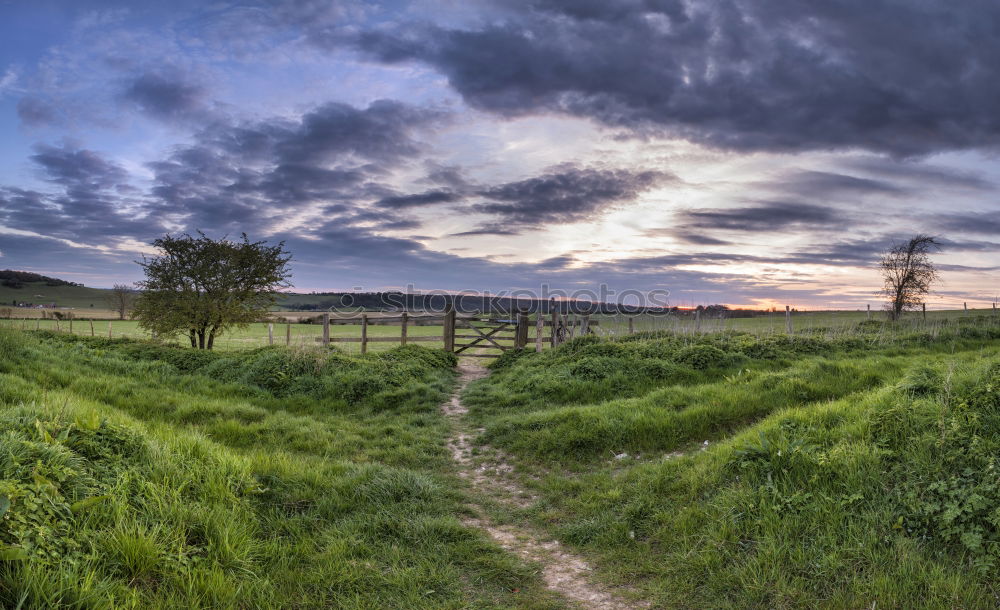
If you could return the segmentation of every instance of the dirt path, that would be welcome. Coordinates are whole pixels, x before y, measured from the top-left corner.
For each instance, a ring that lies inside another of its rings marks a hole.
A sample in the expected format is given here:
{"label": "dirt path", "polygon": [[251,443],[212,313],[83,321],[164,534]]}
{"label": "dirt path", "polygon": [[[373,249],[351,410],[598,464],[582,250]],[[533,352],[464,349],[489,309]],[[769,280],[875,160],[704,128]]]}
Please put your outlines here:
{"label": "dirt path", "polygon": [[[485,531],[504,549],[541,566],[541,575],[547,587],[582,607],[600,610],[625,610],[650,607],[645,603],[625,600],[591,578],[592,567],[582,558],[569,552],[557,541],[521,526],[498,524],[490,520],[482,506],[472,505],[479,517],[465,519],[465,524]],[[473,457],[469,438],[480,431],[470,429],[464,416],[468,412],[460,398],[462,390],[471,382],[487,375],[487,370],[476,363],[464,361],[459,363],[460,380],[449,401],[442,405],[442,410],[451,423],[451,435],[447,444],[460,470],[459,475],[471,484],[481,495],[501,504],[524,508],[537,498],[516,484],[509,475],[513,469],[498,453],[489,460],[477,462]]]}

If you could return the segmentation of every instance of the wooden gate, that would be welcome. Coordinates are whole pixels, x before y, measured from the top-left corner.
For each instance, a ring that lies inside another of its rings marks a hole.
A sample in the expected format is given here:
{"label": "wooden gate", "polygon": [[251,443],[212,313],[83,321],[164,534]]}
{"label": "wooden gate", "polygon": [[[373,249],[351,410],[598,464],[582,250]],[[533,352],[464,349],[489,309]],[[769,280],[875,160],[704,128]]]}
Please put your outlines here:
{"label": "wooden gate", "polygon": [[454,322],[454,353],[466,357],[481,357],[494,358],[504,351],[525,347],[527,336],[526,316],[513,317],[495,316],[456,316]]}
{"label": "wooden gate", "polygon": [[[356,317],[338,317],[334,321],[329,313],[322,314],[323,332],[315,341],[327,345],[340,342],[358,342],[362,354],[366,353],[370,342],[397,342],[403,345],[413,341],[443,342],[444,350],[465,357],[495,358],[505,351],[516,349],[524,349],[533,343],[535,351],[542,351],[544,344],[553,347],[576,336],[591,333],[598,322],[590,320],[589,315],[551,313],[481,314],[459,314],[453,307],[440,314],[417,312],[363,313]],[[353,324],[360,321],[360,337],[346,336],[331,336],[331,324]],[[400,325],[399,336],[369,336],[369,325]],[[443,332],[439,335],[409,335],[408,326],[435,326],[443,323]],[[268,343],[275,343],[273,322],[268,324]],[[291,323],[286,323],[285,344],[291,344]]]}
{"label": "wooden gate", "polygon": [[[527,348],[532,341],[536,351],[541,351],[545,343],[553,347],[577,335],[591,333],[598,322],[591,322],[589,314],[580,316],[552,313],[549,317],[539,313],[534,314],[534,320],[526,313],[500,315],[494,314],[458,315],[453,309],[445,314],[444,327],[445,350],[466,357],[494,358],[504,351]],[[544,336],[547,328],[550,335]]]}

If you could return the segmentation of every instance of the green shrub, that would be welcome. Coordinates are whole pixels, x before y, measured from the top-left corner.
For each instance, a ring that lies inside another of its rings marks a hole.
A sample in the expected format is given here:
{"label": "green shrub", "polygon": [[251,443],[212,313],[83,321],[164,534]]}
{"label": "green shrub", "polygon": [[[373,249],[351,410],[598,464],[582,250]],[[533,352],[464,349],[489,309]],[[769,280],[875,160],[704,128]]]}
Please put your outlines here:
{"label": "green shrub", "polygon": [[275,349],[258,354],[243,365],[243,380],[247,383],[256,385],[278,396],[284,395],[299,377],[316,374],[317,367],[314,359],[295,354],[282,349]]}
{"label": "green shrub", "polygon": [[680,366],[672,362],[663,360],[644,360],[639,365],[638,374],[643,377],[652,380],[659,381],[687,379],[691,377],[690,370]]}
{"label": "green shrub", "polygon": [[624,372],[628,367],[628,361],[621,358],[604,357],[596,356],[586,356],[579,359],[570,369],[570,373],[577,378],[587,380],[602,380]]}
{"label": "green shrub", "polygon": [[700,370],[725,366],[731,362],[731,357],[724,351],[714,346],[701,344],[696,344],[682,348],[675,353],[674,360],[679,363],[688,365],[695,369]]}

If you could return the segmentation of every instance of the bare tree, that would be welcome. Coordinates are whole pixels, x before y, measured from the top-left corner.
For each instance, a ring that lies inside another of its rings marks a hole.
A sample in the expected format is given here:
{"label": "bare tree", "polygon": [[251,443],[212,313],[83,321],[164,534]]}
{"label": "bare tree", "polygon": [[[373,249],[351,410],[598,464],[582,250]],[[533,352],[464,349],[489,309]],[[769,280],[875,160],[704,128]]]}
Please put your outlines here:
{"label": "bare tree", "polygon": [[125,284],[115,284],[106,296],[106,300],[110,309],[116,312],[119,316],[119,320],[124,320],[132,310],[136,296],[136,292],[133,287]]}
{"label": "bare tree", "polygon": [[885,308],[891,320],[898,320],[904,311],[915,309],[922,304],[926,295],[930,293],[932,285],[939,279],[938,271],[929,257],[932,252],[940,249],[940,242],[933,236],[919,234],[902,243],[895,244],[884,252],[880,260],[880,267],[884,281],[883,293],[888,299]]}

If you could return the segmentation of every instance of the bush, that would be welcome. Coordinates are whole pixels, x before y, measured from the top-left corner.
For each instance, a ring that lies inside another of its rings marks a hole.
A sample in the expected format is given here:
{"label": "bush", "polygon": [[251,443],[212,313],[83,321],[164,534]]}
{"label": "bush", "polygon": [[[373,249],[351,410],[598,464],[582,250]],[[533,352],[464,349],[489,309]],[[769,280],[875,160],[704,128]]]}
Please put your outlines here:
{"label": "bush", "polygon": [[639,366],[639,374],[644,377],[652,380],[661,381],[672,379],[676,379],[689,376],[689,370],[683,368],[672,362],[660,360],[645,360]]}
{"label": "bush", "polygon": [[[238,352],[215,352],[127,339],[86,338],[57,333],[40,332],[34,335],[55,342],[72,345],[96,356],[104,355],[104,351],[166,368],[158,370],[157,374],[191,374],[205,376],[220,382],[241,384],[284,399],[294,396],[323,400],[340,401],[340,406],[387,408],[394,404],[408,404],[413,396],[442,393],[442,385],[436,382],[447,378],[457,361],[454,354],[415,345],[400,346],[384,352],[362,356],[349,356],[335,349],[298,351],[278,346],[269,346]],[[0,334],[0,355],[8,342],[13,347],[12,333]],[[117,360],[102,359],[103,364],[108,367]],[[427,386],[427,380],[435,380],[434,386]]]}
{"label": "bush", "polygon": [[582,358],[571,367],[570,371],[573,376],[580,379],[591,380],[601,380],[609,378],[626,370],[628,366],[628,362],[620,358],[600,357],[590,356]]}
{"label": "bush", "polygon": [[702,370],[724,366],[730,363],[731,359],[730,355],[718,348],[710,345],[696,344],[682,348],[675,353],[674,360],[679,363],[686,364],[697,370]]}
{"label": "bush", "polygon": [[245,365],[243,377],[244,381],[262,388],[277,396],[284,395],[297,378],[316,373],[317,366],[314,360],[295,355],[285,350],[274,350],[260,354]]}

